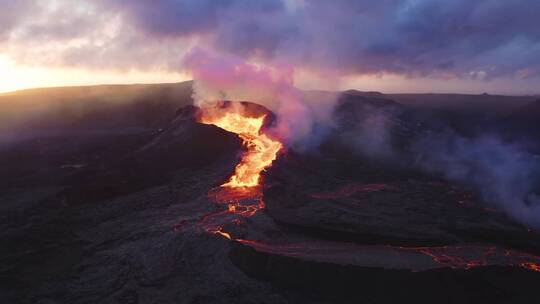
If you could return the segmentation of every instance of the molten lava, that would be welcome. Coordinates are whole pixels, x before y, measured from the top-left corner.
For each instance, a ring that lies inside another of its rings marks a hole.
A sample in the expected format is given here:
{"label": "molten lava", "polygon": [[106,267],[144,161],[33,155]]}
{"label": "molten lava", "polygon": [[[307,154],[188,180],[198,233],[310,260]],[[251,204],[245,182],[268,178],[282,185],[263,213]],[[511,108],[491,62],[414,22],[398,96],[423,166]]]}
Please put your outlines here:
{"label": "molten lava", "polygon": [[215,125],[227,131],[238,134],[247,148],[247,152],[243,155],[240,162],[235,169],[235,174],[221,187],[229,187],[233,188],[246,187],[255,187],[260,185],[260,176],[262,171],[271,165],[276,158],[278,152],[282,149],[282,144],[278,141],[272,139],[265,134],[260,132],[264,122],[265,115],[255,118],[245,116],[239,113],[231,112],[226,112],[223,116],[207,115],[203,114],[200,122]]}
{"label": "molten lava", "polygon": [[224,224],[239,223],[241,218],[251,217],[259,210],[264,208],[261,187],[261,173],[270,166],[283,146],[280,142],[263,133],[262,129],[267,114],[258,115],[254,117],[245,113],[246,108],[230,107],[223,107],[219,105],[215,108],[208,108],[203,110],[200,120],[200,123],[211,124],[238,135],[247,149],[229,180],[218,188],[210,190],[209,197],[220,204],[227,204],[227,209],[203,216],[198,223],[197,226],[210,233],[220,235],[228,239],[232,239],[230,234],[224,231]]}

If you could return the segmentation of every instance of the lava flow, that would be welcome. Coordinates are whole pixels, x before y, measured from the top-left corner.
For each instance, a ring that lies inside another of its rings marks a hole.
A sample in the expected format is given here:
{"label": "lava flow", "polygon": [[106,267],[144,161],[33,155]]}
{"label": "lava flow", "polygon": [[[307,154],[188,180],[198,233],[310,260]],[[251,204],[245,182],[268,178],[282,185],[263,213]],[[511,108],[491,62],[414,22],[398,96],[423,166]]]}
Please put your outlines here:
{"label": "lava flow", "polygon": [[282,145],[279,141],[271,139],[261,131],[266,115],[255,118],[245,116],[239,113],[228,112],[221,116],[207,115],[203,114],[200,122],[215,125],[227,131],[237,134],[242,140],[248,151],[243,155],[240,162],[235,169],[235,174],[221,187],[240,188],[245,188],[258,187],[260,183],[260,177],[261,173],[265,168],[269,167],[276,158],[277,154],[281,149]]}
{"label": "lava flow", "polygon": [[256,117],[249,115],[241,108],[219,106],[215,108],[204,109],[199,122],[206,124],[211,124],[238,135],[242,140],[246,150],[242,156],[240,162],[236,167],[233,175],[223,184],[219,188],[213,189],[209,192],[209,197],[219,203],[228,204],[226,209],[203,217],[198,223],[205,231],[221,235],[230,239],[230,235],[223,231],[223,224],[229,222],[239,223],[238,216],[249,217],[265,206],[262,199],[261,180],[261,173],[270,166],[283,146],[279,141],[271,138],[262,131],[267,114],[263,114]]}

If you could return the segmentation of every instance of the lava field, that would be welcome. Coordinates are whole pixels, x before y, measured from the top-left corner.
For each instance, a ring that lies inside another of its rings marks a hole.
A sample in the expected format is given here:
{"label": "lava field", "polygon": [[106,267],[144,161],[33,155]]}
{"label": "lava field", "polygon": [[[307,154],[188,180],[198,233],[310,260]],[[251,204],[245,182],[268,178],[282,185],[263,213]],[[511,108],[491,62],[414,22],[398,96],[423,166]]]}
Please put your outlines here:
{"label": "lava field", "polygon": [[407,150],[413,141],[438,126],[427,123],[423,111],[394,101],[389,97],[344,91],[332,115],[337,123],[312,151],[301,151],[286,145],[270,131],[278,118],[266,108],[251,102],[218,102],[212,109],[192,106],[187,92],[184,103],[157,98],[93,113],[84,121],[34,122],[43,132],[30,135],[23,140],[0,145],[1,180],[0,189],[0,303],[458,303],[527,303],[536,298],[540,279],[540,235],[495,206],[489,205],[470,187],[421,170],[407,163],[375,162],[359,156],[342,140],[349,130],[360,128],[358,116],[370,109],[400,113],[390,123],[393,138],[400,149]]}

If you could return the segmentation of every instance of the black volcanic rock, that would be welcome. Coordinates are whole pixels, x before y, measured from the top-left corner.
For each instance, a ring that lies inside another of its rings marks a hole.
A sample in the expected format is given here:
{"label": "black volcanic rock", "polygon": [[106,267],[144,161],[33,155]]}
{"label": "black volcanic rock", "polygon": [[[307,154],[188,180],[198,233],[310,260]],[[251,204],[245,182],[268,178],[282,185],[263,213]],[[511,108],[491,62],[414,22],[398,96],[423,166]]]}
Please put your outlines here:
{"label": "black volcanic rock", "polygon": [[321,143],[320,150],[332,157],[354,159],[360,156],[366,156],[374,159],[381,158],[396,158],[391,154],[400,151],[406,152],[408,148],[415,139],[427,130],[419,120],[411,116],[411,109],[386,98],[372,97],[367,97],[362,94],[355,94],[348,91],[340,95],[332,113],[332,127]]}
{"label": "black volcanic rock", "polygon": [[[223,158],[229,157],[230,162],[230,155],[236,155],[241,146],[241,142],[237,135],[225,131],[215,126],[202,124],[197,121],[200,114],[200,108],[193,106],[187,106],[178,110],[174,118],[164,129],[160,129],[153,139],[136,153],[136,157],[140,158],[161,158],[156,164],[165,163],[170,168],[176,165],[180,167],[186,166],[189,167],[203,166],[215,162],[223,161]],[[235,156],[232,161],[236,160]]]}
{"label": "black volcanic rock", "polygon": [[[0,226],[0,302],[6,303],[394,303],[399,301],[476,303],[485,301],[517,303],[533,298],[539,276],[531,264],[519,265],[536,259],[530,253],[538,252],[538,235],[507,219],[503,214],[482,208],[471,194],[455,185],[405,168],[366,160],[326,141],[322,153],[297,154],[294,150],[285,151],[264,174],[264,202],[267,207],[251,216],[232,217],[228,203],[213,200],[208,194],[230,176],[243,149],[237,136],[213,126],[197,123],[198,108],[187,106],[172,111],[155,100],[136,119],[116,120],[119,111],[104,117],[97,113],[85,123],[88,132],[69,132],[65,124],[54,125],[62,130],[55,134],[36,134],[1,147]],[[345,94],[335,113],[340,120],[332,135],[338,135],[348,129],[363,130],[366,111],[387,115],[396,141],[415,134],[414,124],[403,115],[409,110],[378,95]],[[266,127],[270,127],[276,118],[260,105],[244,102],[241,107],[253,116],[267,114]],[[204,222],[214,219],[234,240],[206,232]],[[112,122],[111,128],[99,129],[100,121]]]}
{"label": "black volcanic rock", "polygon": [[[482,235],[486,240],[506,243],[508,235],[521,236],[522,242],[529,238],[529,232],[520,225],[513,222],[501,213],[487,210],[467,191],[449,183],[398,168],[381,168],[380,165],[364,162],[341,161],[333,159],[307,159],[292,154],[278,160],[266,174],[268,186],[264,192],[268,214],[281,223],[325,238],[355,241],[366,243],[405,245],[413,246],[453,244],[481,238],[481,232],[492,231],[492,235],[486,234]],[[532,248],[540,252],[540,239],[531,243]]]}
{"label": "black volcanic rock", "polygon": [[346,92],[341,95],[333,112],[333,120],[337,125],[338,132],[342,132],[360,127],[359,124],[362,122],[368,121],[373,118],[384,118],[388,128],[398,132],[403,131],[404,123],[401,116],[405,110],[404,106],[390,99],[375,97],[368,97],[361,95],[351,94]]}
{"label": "black volcanic rock", "polygon": [[289,289],[302,290],[313,297],[321,296],[331,303],[394,303],[398,302],[411,303],[527,303],[536,296],[535,286],[540,283],[540,276],[530,271],[524,269],[494,266],[464,270],[456,270],[448,268],[442,268],[425,271],[409,271],[401,269],[388,269],[355,265],[354,263],[344,263],[319,261],[312,257],[299,258],[297,253],[288,255],[265,250],[259,246],[235,242],[229,256],[234,264],[254,278],[270,281],[275,285]]}
{"label": "black volcanic rock", "polygon": [[67,203],[77,202],[78,203],[108,198],[137,191],[166,182],[177,170],[186,170],[217,165],[229,164],[231,171],[238,158],[241,143],[237,136],[211,125],[205,125],[197,122],[198,108],[191,106],[187,106],[177,111],[175,117],[168,126],[151,134],[148,143],[130,153],[122,155],[108,155],[98,161],[99,165],[90,165],[78,170],[65,181],[66,188],[57,195]]}
{"label": "black volcanic rock", "polygon": [[21,133],[27,136],[42,136],[48,132],[56,132],[72,130],[94,130],[161,128],[173,118],[177,108],[192,104],[192,83],[187,81],[182,83],[143,85],[109,85],[78,87],[48,88],[25,90],[7,94],[0,94],[0,136],[3,132],[15,129],[20,139]]}
{"label": "black volcanic rock", "polygon": [[496,122],[498,131],[500,133],[511,139],[528,140],[533,142],[536,146],[536,151],[540,154],[540,124],[538,124],[540,117],[540,99],[520,107],[516,108],[505,115],[500,120]]}
{"label": "black volcanic rock", "polygon": [[533,116],[537,118],[540,116],[540,99],[519,108],[515,110],[516,115],[528,115]]}
{"label": "black volcanic rock", "polygon": [[453,112],[475,112],[477,116],[482,113],[506,113],[511,110],[525,105],[535,100],[535,96],[511,96],[484,94],[472,95],[474,94],[431,94],[385,94],[385,97],[394,100],[399,103],[413,107],[417,109],[434,109]]}
{"label": "black volcanic rock", "polygon": [[[333,114],[335,127],[321,146],[322,153],[303,155],[291,151],[276,161],[266,174],[264,195],[268,214],[278,222],[310,234],[326,238],[369,243],[403,245],[444,245],[479,240],[513,246],[540,253],[540,240],[536,234],[531,239],[531,233],[523,226],[510,219],[502,212],[486,208],[483,202],[467,188],[424,173],[403,161],[399,162],[392,153],[401,153],[400,159],[414,161],[407,148],[417,138],[423,136],[430,129],[409,115],[410,109],[391,100],[380,98],[371,98],[347,92],[341,95]],[[377,133],[377,123],[382,123],[385,139],[391,149],[387,155],[383,155],[385,146],[378,146],[377,155],[365,155],[365,152],[354,149],[355,144],[368,145],[378,145],[377,138],[363,138],[365,131]],[[373,116],[375,125],[371,124]]]}

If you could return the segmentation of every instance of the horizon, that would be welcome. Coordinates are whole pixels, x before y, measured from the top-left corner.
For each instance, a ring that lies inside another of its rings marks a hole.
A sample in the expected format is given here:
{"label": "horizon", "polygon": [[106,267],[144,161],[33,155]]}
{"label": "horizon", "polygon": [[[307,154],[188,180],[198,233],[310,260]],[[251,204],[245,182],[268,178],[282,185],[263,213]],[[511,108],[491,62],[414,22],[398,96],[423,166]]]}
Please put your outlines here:
{"label": "horizon", "polygon": [[[515,97],[536,97],[540,96],[540,93],[522,94],[504,94],[484,92],[480,93],[475,93],[471,92],[467,93],[461,92],[433,92],[429,91],[421,92],[423,91],[416,92],[410,91],[396,92],[392,92],[377,90],[364,90],[356,88],[343,88],[345,89],[333,90],[307,89],[299,89],[303,91],[339,92],[352,91],[382,93],[380,94],[399,95],[399,94],[410,95],[470,95],[474,96],[479,95],[502,96]],[[54,86],[43,86],[23,88],[11,91],[0,91],[0,96],[4,95],[5,96],[22,92],[36,90],[72,88],[93,87],[108,86],[132,86],[171,85],[195,81],[192,79],[187,80],[172,82],[150,82],[146,83],[142,82],[124,83],[103,83],[81,84]]]}

